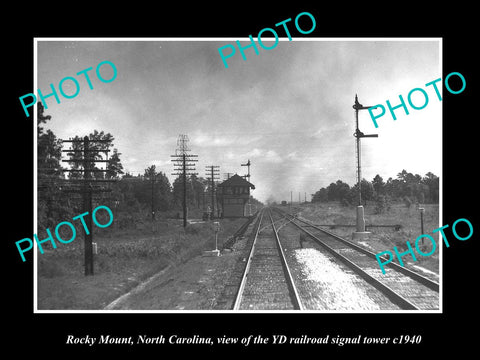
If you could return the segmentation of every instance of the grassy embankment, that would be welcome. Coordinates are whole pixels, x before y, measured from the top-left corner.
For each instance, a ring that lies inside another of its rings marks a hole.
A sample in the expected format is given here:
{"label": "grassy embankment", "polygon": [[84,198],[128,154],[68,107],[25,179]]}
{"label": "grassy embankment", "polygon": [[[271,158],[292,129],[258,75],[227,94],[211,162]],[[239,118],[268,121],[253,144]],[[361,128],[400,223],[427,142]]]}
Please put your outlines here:
{"label": "grassy embankment", "polygon": [[[394,203],[389,210],[382,214],[375,214],[374,204],[365,207],[365,220],[367,225],[402,225],[401,229],[397,231],[393,228],[372,227],[366,229],[372,233],[367,240],[361,241],[361,245],[369,247],[371,251],[376,253],[387,250],[393,252],[393,247],[397,246],[400,252],[408,250],[406,243],[407,239],[414,248],[416,238],[421,234],[420,213],[416,205],[407,206],[403,203]],[[301,216],[317,224],[355,224],[356,218],[356,206],[343,206],[336,202],[303,205],[301,209]],[[437,244],[437,250],[429,257],[417,256],[417,261],[413,262],[410,255],[403,256],[403,261],[423,267],[438,274],[439,270],[439,243],[438,234],[432,234],[432,230],[436,229],[440,226],[439,221],[439,204],[427,204],[421,206],[425,208],[424,219],[424,233],[433,236]],[[347,239],[351,240],[354,227],[339,227],[338,226],[329,230]],[[431,246],[429,241],[425,238],[425,253],[431,252]]]}
{"label": "grassy embankment", "polygon": [[[94,241],[98,247],[98,252],[94,257],[94,276],[84,276],[83,232],[78,230],[76,239],[68,244],[58,244],[56,249],[47,250],[43,255],[38,252],[38,309],[101,309],[116,298],[167,266],[176,266],[200,254],[204,250],[211,250],[215,248],[213,227],[211,222],[192,224],[183,229],[183,219],[170,219],[159,213],[155,222],[144,220],[127,229],[119,229],[115,222],[106,229],[94,228]],[[241,226],[245,219],[220,219],[221,229],[218,236],[219,246]],[[191,217],[198,215],[191,213]]]}

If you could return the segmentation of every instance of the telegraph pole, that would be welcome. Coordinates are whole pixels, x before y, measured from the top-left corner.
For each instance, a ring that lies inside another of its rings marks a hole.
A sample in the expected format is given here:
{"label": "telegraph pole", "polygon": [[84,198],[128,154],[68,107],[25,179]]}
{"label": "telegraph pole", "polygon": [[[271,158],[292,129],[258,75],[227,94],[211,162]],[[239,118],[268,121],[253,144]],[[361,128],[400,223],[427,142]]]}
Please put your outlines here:
{"label": "telegraph pole", "polygon": [[153,174],[151,181],[151,205],[152,221],[156,220],[155,219],[154,202],[154,189],[155,177]]}
{"label": "telegraph pole", "polygon": [[357,173],[358,195],[357,217],[356,232],[358,237],[362,233],[366,233],[365,229],[364,210],[362,205],[361,190],[361,154],[360,139],[366,137],[378,137],[377,134],[366,135],[359,130],[358,114],[359,110],[363,110],[368,109],[373,107],[371,106],[364,106],[358,102],[358,98],[356,93],[355,98],[355,102],[353,106],[355,110],[356,122],[356,129],[353,135],[356,139],[357,166]]}
{"label": "telegraph pole", "polygon": [[[83,204],[84,208],[83,211],[88,213],[86,220],[87,228],[92,230],[92,197],[91,186],[89,182],[91,177],[90,173],[91,167],[89,144],[90,143],[89,139],[86,135],[84,138],[84,155],[83,159],[84,177],[85,181],[83,185]],[[93,248],[92,231],[88,235],[84,228],[85,236],[85,275],[93,275],[94,271],[93,266],[94,266],[93,257]]]}
{"label": "telegraph pole", "polygon": [[186,227],[187,225],[187,170],[186,153],[182,154],[182,169],[183,189],[183,226]]}
{"label": "telegraph pole", "polygon": [[293,214],[293,209],[292,207],[293,203],[292,205],[293,199],[293,191],[290,191],[290,196],[291,194],[290,198],[291,196],[290,203],[290,213]]}
{"label": "telegraph pole", "polygon": [[177,148],[174,155],[170,155],[175,159],[170,160],[174,163],[174,169],[176,172],[171,174],[174,175],[182,176],[183,184],[183,226],[186,227],[187,225],[187,175],[198,175],[198,173],[193,172],[195,169],[193,162],[197,162],[199,160],[195,158],[199,156],[197,155],[188,154],[190,150],[187,144],[189,140],[187,135],[179,135],[177,142]]}
{"label": "telegraph pole", "polygon": [[[84,153],[81,159],[76,158],[68,160],[62,160],[62,162],[75,163],[80,163],[83,169],[64,169],[64,171],[73,172],[83,172],[83,179],[78,179],[70,180],[70,182],[81,181],[81,188],[78,190],[67,190],[70,192],[82,193],[82,202],[83,212],[89,214],[84,217],[86,228],[91,230],[88,233],[84,226],[84,256],[85,276],[94,275],[93,239],[92,214],[92,193],[110,192],[112,189],[98,189],[94,190],[92,184],[104,182],[115,182],[115,180],[99,179],[92,179],[92,172],[107,172],[107,169],[94,169],[95,162],[104,162],[108,164],[109,160],[103,159],[95,159],[96,152],[104,152],[108,155],[110,143],[113,139],[107,140],[90,140],[88,136],[84,136],[83,140],[79,139],[71,140],[61,140],[65,143],[67,142],[79,144],[83,141],[83,148],[76,148],[62,151],[72,155],[77,152]],[[107,143],[107,149],[101,149],[91,148],[91,143]]]}
{"label": "telegraph pole", "polygon": [[151,218],[153,222],[155,219],[155,205],[154,194],[155,190],[156,172],[155,165],[153,165],[145,169],[144,177],[149,179],[151,183]]}
{"label": "telegraph pole", "polygon": [[212,219],[215,215],[215,180],[219,180],[219,166],[213,165],[211,165],[206,167],[206,172],[207,180],[210,180],[211,197],[212,211]]}

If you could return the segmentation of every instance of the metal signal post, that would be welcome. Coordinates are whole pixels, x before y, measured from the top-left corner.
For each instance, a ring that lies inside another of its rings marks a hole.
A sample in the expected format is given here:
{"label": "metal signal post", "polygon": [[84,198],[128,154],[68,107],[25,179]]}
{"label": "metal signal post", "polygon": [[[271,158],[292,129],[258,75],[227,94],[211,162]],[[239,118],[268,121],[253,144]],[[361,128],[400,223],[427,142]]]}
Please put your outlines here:
{"label": "metal signal post", "polygon": [[[249,159],[248,159],[247,163],[243,164],[240,165],[243,166],[247,166],[247,175],[244,175],[242,176],[250,182],[250,169],[251,163]],[[247,204],[248,210],[248,215],[251,216],[251,205],[250,198],[249,196]]]}
{"label": "metal signal post", "polygon": [[248,178],[249,183],[250,181],[250,166],[251,164],[249,159],[247,162],[248,163],[242,164],[240,165],[243,166],[247,166],[248,170],[248,171],[247,175],[242,176],[247,179]]}
{"label": "metal signal post", "polygon": [[376,134],[365,135],[359,128],[358,114],[359,110],[363,110],[368,109],[374,106],[364,106],[358,102],[358,98],[356,93],[355,98],[355,102],[353,106],[355,110],[356,122],[356,129],[353,135],[356,139],[357,166],[357,173],[358,195],[357,217],[356,222],[356,233],[353,234],[361,237],[361,234],[366,234],[365,228],[364,211],[362,204],[361,189],[361,152],[360,139],[367,137],[378,137],[378,135]]}
{"label": "metal signal post", "polygon": [[358,206],[362,204],[361,193],[361,154],[360,139],[368,137],[378,137],[378,134],[374,134],[366,135],[360,131],[359,127],[358,116],[358,111],[368,109],[374,106],[364,106],[358,102],[358,98],[355,94],[355,103],[352,107],[355,109],[356,119],[356,132],[352,135],[356,138],[357,166],[357,180],[359,196],[359,202]]}

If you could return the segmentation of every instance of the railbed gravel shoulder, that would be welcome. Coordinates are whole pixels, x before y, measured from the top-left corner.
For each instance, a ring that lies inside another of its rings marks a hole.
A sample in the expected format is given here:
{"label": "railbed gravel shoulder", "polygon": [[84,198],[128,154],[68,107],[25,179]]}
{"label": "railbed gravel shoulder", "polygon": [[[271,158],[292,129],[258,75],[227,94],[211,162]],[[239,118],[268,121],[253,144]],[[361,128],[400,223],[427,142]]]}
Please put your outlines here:
{"label": "railbed gravel shoulder", "polygon": [[242,239],[235,243],[232,249],[226,249],[221,252],[221,256],[209,256],[199,255],[180,265],[170,268],[154,277],[144,285],[140,291],[133,290],[111,310],[203,310],[222,309],[222,304],[218,305],[218,300],[228,289],[229,280],[237,263],[241,262],[242,252]]}

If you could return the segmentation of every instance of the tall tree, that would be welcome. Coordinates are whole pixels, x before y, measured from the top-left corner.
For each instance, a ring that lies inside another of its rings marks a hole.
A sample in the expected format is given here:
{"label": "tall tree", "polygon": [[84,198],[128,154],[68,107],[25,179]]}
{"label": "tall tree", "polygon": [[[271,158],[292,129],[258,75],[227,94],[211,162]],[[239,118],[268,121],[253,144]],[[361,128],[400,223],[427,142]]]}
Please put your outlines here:
{"label": "tall tree", "polygon": [[324,202],[328,201],[328,191],[326,188],[322,188],[316,192],[313,196],[312,198],[312,202]]}
{"label": "tall tree", "polygon": [[151,212],[154,212],[158,210],[165,211],[169,209],[171,205],[172,199],[170,182],[165,174],[161,172],[157,172],[155,165],[152,165],[145,169],[143,180],[138,192],[137,193],[137,197],[141,204],[149,204]]}
{"label": "tall tree", "polygon": [[37,169],[38,209],[38,222],[40,227],[47,227],[51,226],[60,220],[63,215],[71,213],[67,202],[59,198],[63,195],[60,190],[62,186],[62,181],[64,177],[61,164],[61,157],[62,141],[56,137],[54,133],[49,129],[45,131],[42,125],[47,123],[52,117],[44,114],[44,106],[40,101],[37,106]]}
{"label": "tall tree", "polygon": [[105,177],[107,179],[119,179],[120,175],[124,173],[123,171],[123,167],[121,163],[120,156],[121,155],[116,148],[113,149],[113,153],[109,158],[109,162],[107,163]]}
{"label": "tall tree", "polygon": [[196,175],[191,175],[190,179],[191,183],[192,191],[192,198],[191,200],[199,209],[204,202],[205,201],[204,196],[204,192],[206,191],[207,185],[210,182],[205,179],[201,177],[197,177]]}
{"label": "tall tree", "polygon": [[428,188],[428,196],[426,196],[426,200],[430,202],[437,203],[439,202],[439,177],[435,175],[431,172],[428,172],[422,180],[422,183],[426,185]]}
{"label": "tall tree", "polygon": [[[361,181],[361,196],[363,204],[365,205],[367,200],[373,200],[374,198],[374,188],[371,182],[370,182],[364,178]],[[350,190],[349,194],[345,197],[351,204],[358,203],[358,184],[356,183]]]}
{"label": "tall tree", "polygon": [[346,183],[340,180],[337,180],[336,183],[332,183],[327,187],[328,195],[328,199],[331,200],[341,200],[347,197],[348,194],[350,190],[350,186]]}
{"label": "tall tree", "polygon": [[44,115],[44,107],[40,101],[37,106],[37,162],[39,179],[55,177],[54,178],[63,177],[63,174],[61,164],[61,157],[62,141],[56,137],[54,133],[50,130],[45,131],[41,124],[46,124],[47,121],[51,119],[51,115]]}
{"label": "tall tree", "polygon": [[[104,172],[94,171],[104,167],[95,162],[95,160],[103,160],[107,158],[106,152],[95,150],[109,150],[113,145],[113,135],[109,133],[104,133],[104,131],[100,131],[94,130],[94,132],[89,134],[88,137],[90,141],[89,149],[92,150],[89,154],[89,158],[92,162],[87,163],[89,167],[94,172],[90,175],[95,179],[101,179],[105,178]],[[71,144],[72,152],[67,153],[70,161],[71,169],[78,170],[82,168],[83,161],[80,161],[83,157],[84,144],[83,137],[75,136]],[[83,176],[82,172],[78,171],[74,171],[69,173],[69,178],[73,179],[78,178],[82,178]],[[115,166],[119,167],[122,164],[117,163]],[[94,140],[96,140],[103,140],[100,142]],[[117,153],[117,157],[121,154]],[[113,170],[113,168],[109,170]]]}
{"label": "tall tree", "polygon": [[385,182],[384,182],[382,177],[378,174],[373,178],[372,183],[372,185],[374,189],[377,196],[384,193]]}
{"label": "tall tree", "polygon": [[[200,199],[200,191],[205,188],[205,181],[203,178],[199,178],[195,175],[191,175],[187,177],[186,191],[187,195],[187,205],[192,205],[198,207]],[[181,177],[177,177],[172,184],[173,188],[173,202],[175,206],[182,206],[183,196],[183,181]],[[203,198],[203,190],[201,195]]]}
{"label": "tall tree", "polygon": [[146,169],[145,170],[144,176],[146,180],[150,183],[151,193],[151,212],[152,220],[155,219],[155,188],[156,174],[157,176],[155,165],[152,165]]}

